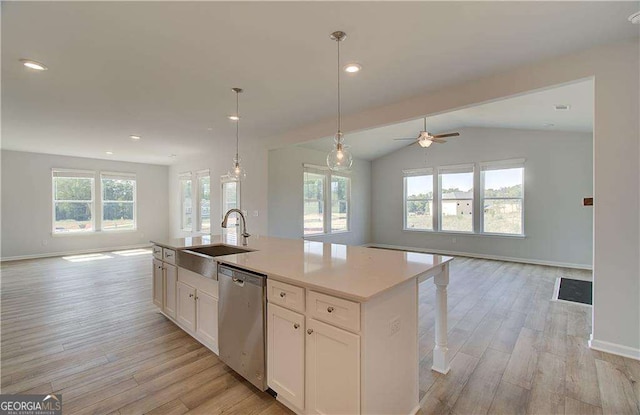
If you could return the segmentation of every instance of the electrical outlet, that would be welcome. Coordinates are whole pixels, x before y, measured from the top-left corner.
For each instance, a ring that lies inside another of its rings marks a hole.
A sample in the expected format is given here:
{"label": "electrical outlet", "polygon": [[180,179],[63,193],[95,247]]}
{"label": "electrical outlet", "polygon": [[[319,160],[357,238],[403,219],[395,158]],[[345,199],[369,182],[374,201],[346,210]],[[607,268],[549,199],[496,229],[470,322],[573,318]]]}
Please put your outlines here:
{"label": "electrical outlet", "polygon": [[401,322],[399,317],[396,317],[396,318],[390,321],[389,332],[390,334],[388,335],[392,336],[400,331],[401,323],[400,325]]}

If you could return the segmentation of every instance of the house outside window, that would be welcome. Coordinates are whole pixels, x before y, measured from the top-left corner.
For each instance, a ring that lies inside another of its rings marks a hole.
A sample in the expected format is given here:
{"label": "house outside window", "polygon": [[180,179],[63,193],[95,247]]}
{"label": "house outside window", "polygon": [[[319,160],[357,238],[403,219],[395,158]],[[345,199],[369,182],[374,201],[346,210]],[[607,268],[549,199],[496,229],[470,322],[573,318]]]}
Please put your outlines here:
{"label": "house outside window", "polygon": [[209,170],[203,170],[196,173],[197,181],[198,205],[198,225],[197,227],[198,231],[205,233],[210,233],[211,229],[211,206],[210,204],[211,196],[210,175]]}
{"label": "house outside window", "polygon": [[439,180],[440,220],[440,230],[444,231],[463,232],[474,232],[473,219],[474,187],[474,165],[461,165],[459,166],[452,166],[442,167],[438,168]]}
{"label": "house outside window", "polygon": [[[228,210],[236,208],[236,209],[240,209],[240,183],[237,179],[226,176],[221,177],[221,193],[222,195],[221,200],[222,204],[221,209],[221,215],[224,216]],[[231,228],[239,225],[237,215],[233,214],[228,219],[228,227]]]}

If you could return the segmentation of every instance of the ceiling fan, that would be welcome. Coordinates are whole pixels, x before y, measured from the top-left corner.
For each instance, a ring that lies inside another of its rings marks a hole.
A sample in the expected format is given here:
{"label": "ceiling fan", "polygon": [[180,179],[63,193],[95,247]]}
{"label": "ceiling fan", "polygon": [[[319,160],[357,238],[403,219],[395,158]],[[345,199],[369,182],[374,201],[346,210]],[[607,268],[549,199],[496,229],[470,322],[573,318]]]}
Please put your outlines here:
{"label": "ceiling fan", "polygon": [[429,147],[433,143],[446,143],[446,140],[443,140],[443,138],[459,136],[460,134],[457,132],[443,134],[433,135],[426,131],[426,116],[424,119],[424,127],[423,129],[416,138],[399,138],[394,140],[399,141],[405,141],[412,140],[415,142],[410,144],[411,145],[418,143],[421,147],[425,148]]}

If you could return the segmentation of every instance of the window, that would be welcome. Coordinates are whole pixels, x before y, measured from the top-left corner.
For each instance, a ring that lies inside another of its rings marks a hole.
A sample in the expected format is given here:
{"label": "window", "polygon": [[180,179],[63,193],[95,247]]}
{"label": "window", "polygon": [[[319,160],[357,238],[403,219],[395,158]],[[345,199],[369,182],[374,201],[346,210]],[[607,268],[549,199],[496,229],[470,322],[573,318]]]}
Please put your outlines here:
{"label": "window", "polygon": [[52,172],[53,200],[53,234],[76,233],[93,232],[95,228],[94,205],[94,193],[95,195],[94,183],[95,173],[93,172],[66,170],[54,170]]}
{"label": "window", "polygon": [[[240,182],[227,176],[226,176],[221,179],[222,187],[222,216],[224,216],[228,210],[236,208],[236,209],[240,209]],[[237,215],[234,214],[229,217],[228,222],[229,227],[238,225]]]}
{"label": "window", "polygon": [[208,169],[197,173],[198,199],[198,230],[205,233],[210,233],[211,229],[211,220],[210,213],[211,215],[210,196],[211,192],[210,183],[210,177]]}
{"label": "window", "polygon": [[348,177],[333,175],[331,177],[331,231],[333,232],[348,231],[349,203],[350,181]]}
{"label": "window", "polygon": [[193,228],[192,193],[192,184],[191,173],[184,173],[180,175],[179,181],[180,185],[181,203],[181,229],[185,231],[191,231]]}
{"label": "window", "polygon": [[105,231],[120,230],[132,230],[136,229],[136,178],[134,174],[111,173],[101,173],[102,202],[102,222],[101,229]]}
{"label": "window", "polygon": [[474,169],[473,165],[467,165],[463,166],[452,166],[439,168],[439,188],[440,210],[440,230],[444,231],[467,232],[473,232],[473,215]]}
{"label": "window", "polygon": [[313,235],[348,231],[350,223],[350,196],[351,186],[349,177],[341,175],[334,175],[326,168],[317,166],[305,165],[303,179],[303,235]]}
{"label": "window", "polygon": [[523,231],[524,169],[522,160],[509,161],[481,164],[482,214],[482,232],[487,233],[522,235]]}
{"label": "window", "polygon": [[433,219],[433,174],[432,169],[420,169],[418,170],[405,170],[404,185],[404,229],[409,230],[434,230]]}
{"label": "window", "polygon": [[304,235],[317,234],[325,233],[324,222],[324,195],[326,175],[304,171],[304,210],[303,214],[304,218]]}

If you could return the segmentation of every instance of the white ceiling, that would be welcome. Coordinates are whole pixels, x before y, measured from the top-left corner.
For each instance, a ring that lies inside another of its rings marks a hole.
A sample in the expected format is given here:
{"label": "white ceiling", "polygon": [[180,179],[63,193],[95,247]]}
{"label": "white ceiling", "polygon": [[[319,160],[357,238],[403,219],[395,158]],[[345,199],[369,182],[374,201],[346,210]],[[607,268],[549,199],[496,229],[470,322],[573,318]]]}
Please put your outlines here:
{"label": "white ceiling", "polygon": [[[584,132],[591,132],[593,128],[594,99],[593,94],[594,85],[592,80],[588,80],[479,105],[455,111],[427,117],[427,130],[433,134],[447,133],[466,127],[485,127]],[[368,160],[372,160],[395,151],[411,143],[407,141],[394,141],[394,138],[403,138],[416,137],[424,127],[424,119],[417,119],[391,125],[360,131],[345,135],[345,142],[350,146],[354,157]],[[300,144],[300,146],[326,151],[332,147],[333,137],[326,137]],[[555,111],[556,104],[569,104],[571,109],[565,111]]]}
{"label": "white ceiling", "polygon": [[[167,155],[177,153],[177,160],[211,150],[231,151],[235,127],[225,118],[234,109],[233,85],[247,90],[241,97],[241,152],[243,140],[260,140],[330,117],[335,111],[335,45],[327,35],[338,28],[349,33],[342,49],[343,61],[359,61],[365,68],[358,76],[344,76],[343,110],[349,114],[508,68],[594,46],[638,36],[638,29],[627,22],[627,17],[639,7],[635,2],[184,2],[2,2],[2,149],[7,149],[166,164],[173,162]],[[46,72],[30,72],[20,65],[19,58],[37,59],[50,67]],[[139,143],[127,139],[130,133],[144,136]]]}

